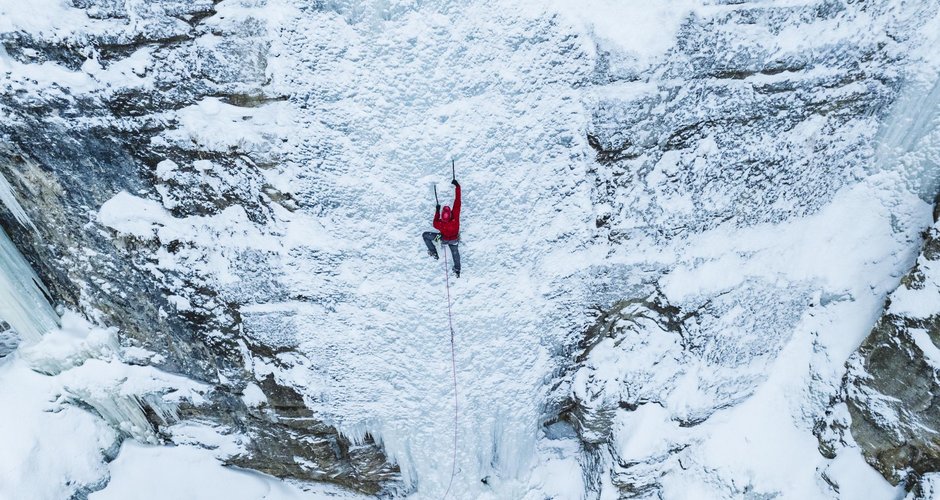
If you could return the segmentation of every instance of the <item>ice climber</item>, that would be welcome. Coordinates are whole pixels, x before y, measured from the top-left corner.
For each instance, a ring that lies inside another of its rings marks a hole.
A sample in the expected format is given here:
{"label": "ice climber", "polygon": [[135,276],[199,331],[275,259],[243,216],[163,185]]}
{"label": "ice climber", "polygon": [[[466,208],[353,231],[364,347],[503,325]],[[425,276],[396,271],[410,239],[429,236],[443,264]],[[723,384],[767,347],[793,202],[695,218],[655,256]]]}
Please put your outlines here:
{"label": "ice climber", "polygon": [[461,186],[455,179],[451,181],[455,188],[455,198],[453,204],[453,208],[437,204],[433,223],[433,227],[440,232],[424,232],[423,237],[428,249],[428,255],[435,259],[440,258],[434,242],[440,238],[442,246],[449,246],[453,257],[454,264],[453,269],[455,276],[459,278],[461,267],[458,247],[459,239],[459,219],[461,204]]}

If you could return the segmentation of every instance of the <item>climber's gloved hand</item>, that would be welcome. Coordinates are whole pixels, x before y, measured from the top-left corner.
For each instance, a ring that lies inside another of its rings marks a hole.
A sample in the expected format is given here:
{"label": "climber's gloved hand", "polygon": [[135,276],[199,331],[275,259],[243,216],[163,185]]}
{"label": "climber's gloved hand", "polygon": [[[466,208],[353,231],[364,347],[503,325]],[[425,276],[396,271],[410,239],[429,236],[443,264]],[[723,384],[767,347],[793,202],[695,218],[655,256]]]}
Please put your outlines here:
{"label": "climber's gloved hand", "polygon": [[452,182],[453,185],[459,187],[459,185],[458,181],[455,180],[457,179],[453,179]]}
{"label": "climber's gloved hand", "polygon": [[440,212],[439,211],[441,210],[441,206],[442,205],[438,204],[436,206],[436,211]]}

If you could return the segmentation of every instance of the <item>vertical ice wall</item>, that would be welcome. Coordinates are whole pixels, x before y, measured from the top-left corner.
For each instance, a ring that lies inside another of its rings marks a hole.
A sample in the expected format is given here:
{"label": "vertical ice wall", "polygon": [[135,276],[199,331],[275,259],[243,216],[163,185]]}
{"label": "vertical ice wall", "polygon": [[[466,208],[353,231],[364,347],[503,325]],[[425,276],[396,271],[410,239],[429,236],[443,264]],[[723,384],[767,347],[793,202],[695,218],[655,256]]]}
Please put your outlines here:
{"label": "vertical ice wall", "polygon": [[916,62],[904,70],[902,91],[883,123],[878,135],[875,168],[883,171],[896,172],[902,183],[901,189],[905,189],[916,194],[928,203],[933,203],[940,190],[940,60],[934,47],[940,42],[940,18],[929,4],[914,9],[914,19],[932,19],[915,26],[920,35],[910,49],[910,59]]}
{"label": "vertical ice wall", "polygon": [[914,81],[909,83],[892,110],[879,133],[879,141],[876,168],[899,172],[906,188],[928,202],[933,202],[940,185],[940,98],[940,75],[936,75],[932,82]]}
{"label": "vertical ice wall", "polygon": [[[0,319],[8,323],[19,335],[23,341],[30,343],[36,341],[45,332],[57,326],[58,317],[43,293],[44,287],[36,274],[2,228],[0,228]],[[0,174],[0,203],[25,227],[34,227],[23,209],[16,199],[7,180]]]}

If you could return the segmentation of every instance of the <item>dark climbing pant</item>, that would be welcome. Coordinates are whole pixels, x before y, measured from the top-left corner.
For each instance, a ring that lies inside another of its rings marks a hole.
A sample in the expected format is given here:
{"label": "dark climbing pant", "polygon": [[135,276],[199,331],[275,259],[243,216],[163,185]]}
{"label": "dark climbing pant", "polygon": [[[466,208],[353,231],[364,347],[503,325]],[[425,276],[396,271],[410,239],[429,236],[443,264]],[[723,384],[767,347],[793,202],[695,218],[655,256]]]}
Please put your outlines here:
{"label": "dark climbing pant", "polygon": [[[453,257],[454,265],[454,270],[459,274],[461,267],[457,240],[452,241],[442,240],[442,246],[444,245],[449,246]],[[424,232],[422,236],[427,246],[429,252],[437,255],[437,250],[434,241],[440,237],[440,233],[434,232]]]}

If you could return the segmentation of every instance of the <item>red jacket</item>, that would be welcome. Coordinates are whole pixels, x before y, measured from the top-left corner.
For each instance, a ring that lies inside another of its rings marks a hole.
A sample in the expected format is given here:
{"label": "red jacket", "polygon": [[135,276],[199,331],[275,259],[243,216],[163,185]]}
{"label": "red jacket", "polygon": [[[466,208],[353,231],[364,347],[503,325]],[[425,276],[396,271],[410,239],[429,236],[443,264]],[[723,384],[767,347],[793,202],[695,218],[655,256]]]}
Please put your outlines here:
{"label": "red jacket", "polygon": [[460,186],[456,186],[455,198],[451,213],[451,219],[448,221],[443,221],[439,209],[436,210],[433,227],[441,233],[443,240],[452,241],[459,239],[459,219],[461,204],[461,190]]}

